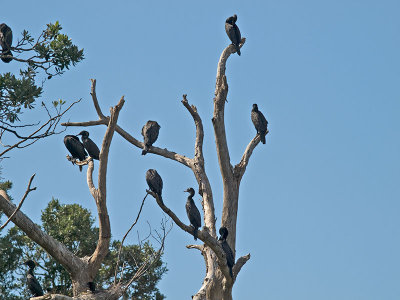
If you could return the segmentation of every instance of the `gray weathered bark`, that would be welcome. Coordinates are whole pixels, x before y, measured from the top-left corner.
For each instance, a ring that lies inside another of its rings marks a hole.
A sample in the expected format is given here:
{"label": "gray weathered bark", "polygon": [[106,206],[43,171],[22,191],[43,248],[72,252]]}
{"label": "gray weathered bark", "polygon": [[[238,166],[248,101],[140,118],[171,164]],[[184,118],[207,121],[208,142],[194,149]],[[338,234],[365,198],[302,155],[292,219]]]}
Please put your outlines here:
{"label": "gray weathered bark", "polygon": [[[111,116],[107,118],[107,129],[103,141],[100,156],[98,180],[98,188],[95,188],[92,177],[93,173],[93,160],[88,160],[83,163],[88,164],[87,179],[88,185],[92,195],[96,202],[99,219],[99,237],[96,249],[91,256],[80,258],[75,255],[67,249],[64,245],[45,233],[35,224],[20,210],[18,210],[14,204],[10,202],[5,192],[1,190],[0,197],[0,208],[10,219],[15,224],[22,230],[34,241],[42,247],[60,263],[64,266],[66,270],[70,273],[73,285],[73,292],[75,296],[87,292],[88,288],[87,283],[93,280],[99,269],[101,264],[108,252],[111,235],[111,231],[106,202],[106,178],[109,149],[115,129],[119,113],[123,106],[124,101],[123,96],[118,104],[110,110]],[[123,294],[124,286],[116,286],[105,293],[108,299],[117,299]],[[100,299],[96,295],[96,299]]]}
{"label": "gray weathered bark", "polygon": [[[232,300],[232,287],[241,269],[250,258],[250,253],[237,259],[233,269],[233,279],[230,276],[225,254],[217,240],[215,210],[212,189],[205,170],[205,163],[203,153],[203,144],[204,134],[202,121],[194,105],[189,105],[186,95],[183,95],[182,103],[193,118],[196,128],[195,151],[194,157],[190,158],[172,151],[153,146],[149,148],[148,152],[168,158],[178,162],[191,169],[197,181],[199,188],[199,194],[203,197],[202,206],[204,214],[204,227],[198,231],[198,238],[205,244],[199,245],[188,245],[187,249],[197,249],[203,255],[206,267],[206,274],[202,285],[197,293],[192,298],[196,300],[212,300],[217,299]],[[239,163],[233,167],[230,158],[226,138],[224,119],[224,110],[228,92],[228,86],[225,74],[227,58],[236,51],[230,44],[222,53],[218,63],[214,104],[213,125],[220,170],[223,181],[223,209],[221,225],[228,228],[229,232],[227,240],[235,255],[238,200],[240,183],[253,151],[260,141],[260,136],[256,135],[249,143]],[[92,97],[99,120],[84,122],[73,122],[63,123],[64,126],[94,126],[107,124],[107,119],[101,112],[95,93],[95,81],[92,86]],[[182,222],[158,197],[155,193],[148,191],[156,200],[161,209],[170,216],[175,223],[184,231],[193,234],[193,229]],[[134,146],[142,149],[144,144],[117,125],[115,131]],[[243,37],[240,47],[246,42]]]}

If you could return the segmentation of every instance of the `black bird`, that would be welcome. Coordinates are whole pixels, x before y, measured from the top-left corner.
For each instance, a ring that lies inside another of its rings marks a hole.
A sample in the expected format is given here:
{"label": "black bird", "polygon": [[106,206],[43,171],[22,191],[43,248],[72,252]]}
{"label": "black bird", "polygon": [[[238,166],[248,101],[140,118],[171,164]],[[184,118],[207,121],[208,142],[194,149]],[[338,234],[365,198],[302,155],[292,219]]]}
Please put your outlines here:
{"label": "black bird", "polygon": [[264,145],[266,143],[265,136],[268,130],[268,122],[264,116],[261,111],[258,110],[258,108],[257,104],[253,104],[253,107],[251,113],[251,119],[254,125],[257,132],[260,136],[261,141]]}
{"label": "black bird", "polygon": [[[81,161],[85,160],[87,154],[84,147],[82,143],[80,142],[78,137],[73,135],[66,135],[64,138],[64,143],[66,147],[74,159],[78,159]],[[82,171],[82,166],[79,166],[80,171]]]}
{"label": "black bird", "polygon": [[41,286],[37,279],[35,277],[33,273],[33,271],[36,266],[35,262],[31,260],[27,260],[27,261],[23,263],[29,267],[28,273],[26,277],[26,282],[29,289],[33,296],[34,297],[43,296],[44,294]]}
{"label": "black bird", "polygon": [[145,155],[148,151],[148,150],[157,139],[159,134],[160,125],[155,121],[153,121],[149,120],[143,127],[141,133],[144,138],[144,147],[141,155]]}
{"label": "black bird", "polygon": [[162,193],[163,183],[162,179],[155,169],[151,169],[147,170],[145,177],[146,179],[146,181],[151,191],[152,191],[158,195],[160,200],[162,201]]}
{"label": "black bird", "polygon": [[201,225],[201,218],[200,213],[194,202],[193,197],[195,193],[194,189],[193,188],[189,188],[184,192],[189,192],[189,195],[187,199],[186,206],[186,210],[190,223],[194,230],[193,229],[194,240],[197,240],[197,232],[199,227],[200,229]]}
{"label": "black bird", "polygon": [[6,55],[11,56],[12,56],[11,48],[12,42],[12,32],[11,28],[4,23],[0,24],[0,45],[2,48],[2,55],[1,60],[6,63],[8,63],[13,59],[10,57],[2,57]]}
{"label": "black bird", "polygon": [[94,159],[99,160],[99,157],[100,151],[96,144],[89,138],[89,132],[85,131],[82,131],[77,135],[81,135],[82,144],[89,155],[91,157]]}
{"label": "black bird", "polygon": [[88,282],[87,285],[89,289],[92,293],[95,293],[96,289],[96,286],[94,282]]}
{"label": "black bird", "polygon": [[219,242],[226,255],[227,262],[227,266],[228,265],[231,277],[233,278],[232,268],[234,264],[234,256],[232,251],[229,245],[226,240],[226,239],[228,235],[228,229],[225,227],[221,227],[219,230],[220,235]]}
{"label": "black bird", "polygon": [[234,46],[235,46],[237,54],[240,56],[241,54],[239,45],[241,41],[241,34],[239,29],[237,25],[236,26],[237,16],[235,13],[234,15],[226,19],[225,25],[225,29],[228,36]]}

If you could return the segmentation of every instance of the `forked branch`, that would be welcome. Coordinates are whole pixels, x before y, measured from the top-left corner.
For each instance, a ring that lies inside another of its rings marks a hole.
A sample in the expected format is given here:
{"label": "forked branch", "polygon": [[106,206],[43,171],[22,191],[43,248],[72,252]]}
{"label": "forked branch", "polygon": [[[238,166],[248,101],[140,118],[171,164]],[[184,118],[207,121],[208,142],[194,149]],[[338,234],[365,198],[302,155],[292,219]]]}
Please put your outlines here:
{"label": "forked branch", "polygon": [[[258,133],[250,142],[246,148],[240,161],[235,167],[234,170],[234,174],[240,184],[240,182],[245,172],[247,166],[249,162],[251,156],[255,148],[260,142],[260,136]],[[269,131],[267,130],[266,135]]]}
{"label": "forked branch", "polygon": [[[209,233],[207,227],[203,227],[203,229],[197,231],[197,238],[204,242],[206,245],[212,249],[217,257],[219,266],[228,281],[233,279],[231,279],[228,266],[227,267],[226,255],[216,238],[212,237]],[[174,222],[177,225],[183,230],[193,235],[193,228],[183,223],[175,214],[172,210],[170,210],[158,196],[157,194],[149,190],[145,190],[155,198],[157,203],[160,207]]]}

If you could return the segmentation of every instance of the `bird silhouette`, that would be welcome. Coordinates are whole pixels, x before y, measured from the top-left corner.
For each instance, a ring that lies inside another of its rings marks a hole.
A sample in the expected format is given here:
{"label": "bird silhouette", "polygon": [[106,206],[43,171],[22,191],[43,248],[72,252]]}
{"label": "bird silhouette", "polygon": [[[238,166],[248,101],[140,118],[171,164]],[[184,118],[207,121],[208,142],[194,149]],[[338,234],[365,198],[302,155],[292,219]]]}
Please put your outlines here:
{"label": "bird silhouette", "polygon": [[237,53],[240,57],[241,54],[239,45],[241,41],[241,34],[239,29],[237,25],[236,26],[237,16],[235,13],[234,15],[226,19],[225,26],[225,30],[228,36],[232,43],[235,47]]}
{"label": "bird silhouette", "polygon": [[261,141],[264,145],[266,143],[265,136],[268,130],[268,122],[264,116],[261,111],[258,110],[258,108],[257,104],[253,104],[253,107],[251,113],[251,119],[257,132],[260,136]]}

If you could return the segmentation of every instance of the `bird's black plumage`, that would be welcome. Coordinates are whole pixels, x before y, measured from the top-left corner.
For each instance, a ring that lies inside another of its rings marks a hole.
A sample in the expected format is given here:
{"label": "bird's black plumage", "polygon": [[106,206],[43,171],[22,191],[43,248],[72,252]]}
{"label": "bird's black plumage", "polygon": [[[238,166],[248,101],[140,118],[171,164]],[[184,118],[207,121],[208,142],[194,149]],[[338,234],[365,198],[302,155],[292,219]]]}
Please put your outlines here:
{"label": "bird's black plumage", "polygon": [[26,277],[26,281],[28,288],[34,297],[43,296],[44,294],[41,286],[37,279],[35,277],[33,273],[33,271],[36,266],[35,262],[31,260],[29,260],[23,263],[29,267],[28,273]]}
{"label": "bird's black plumage", "polygon": [[142,132],[141,133],[144,138],[144,147],[141,155],[145,155],[148,151],[148,150],[157,139],[159,134],[160,125],[155,121],[153,121],[149,120],[142,128]]}
{"label": "bird's black plumage", "polygon": [[[66,147],[74,159],[78,159],[81,161],[85,160],[87,154],[84,147],[82,143],[80,142],[78,137],[74,135],[66,135],[64,138],[64,143]],[[79,166],[80,171],[82,171],[82,166]]]}
{"label": "bird's black plumage", "polygon": [[157,194],[159,197],[161,201],[162,199],[162,193],[163,183],[162,179],[158,173],[155,169],[150,169],[148,170],[147,170],[145,178],[150,190]]}
{"label": "bird's black plumage", "polygon": [[202,227],[201,226],[201,216],[199,211],[194,202],[193,197],[195,193],[194,189],[193,188],[189,188],[184,192],[189,192],[189,195],[187,199],[186,206],[186,211],[191,225],[194,229],[193,231],[194,239],[197,240],[197,234],[198,228]]}
{"label": "bird's black plumage", "polygon": [[225,227],[221,227],[219,231],[220,235],[219,242],[226,255],[227,262],[227,266],[228,265],[231,277],[233,278],[232,268],[234,264],[234,256],[232,251],[229,245],[226,240],[226,239],[228,235],[228,229]]}
{"label": "bird's black plumage", "polygon": [[99,160],[99,157],[100,151],[98,147],[89,137],[89,132],[85,131],[81,131],[78,135],[81,135],[82,144],[89,155],[91,157],[94,159]]}
{"label": "bird's black plumage", "polygon": [[239,29],[237,25],[236,26],[237,16],[236,14],[226,19],[225,25],[225,29],[228,36],[232,43],[235,47],[237,53],[240,57],[241,54],[239,45],[241,41],[241,34]]}
{"label": "bird's black plumage", "polygon": [[261,141],[264,145],[266,143],[265,136],[268,130],[268,122],[264,116],[261,111],[258,110],[258,108],[257,104],[253,104],[253,107],[251,113],[251,119],[254,125],[257,132],[260,136]]}
{"label": "bird's black plumage", "polygon": [[87,285],[89,289],[92,293],[95,293],[96,289],[96,286],[94,282],[88,282]]}
{"label": "bird's black plumage", "polygon": [[7,55],[12,56],[11,48],[12,44],[12,38],[13,40],[12,32],[11,28],[4,23],[0,24],[0,45],[2,48],[2,55],[1,60],[6,63],[8,63],[13,59],[10,57],[3,57]]}

